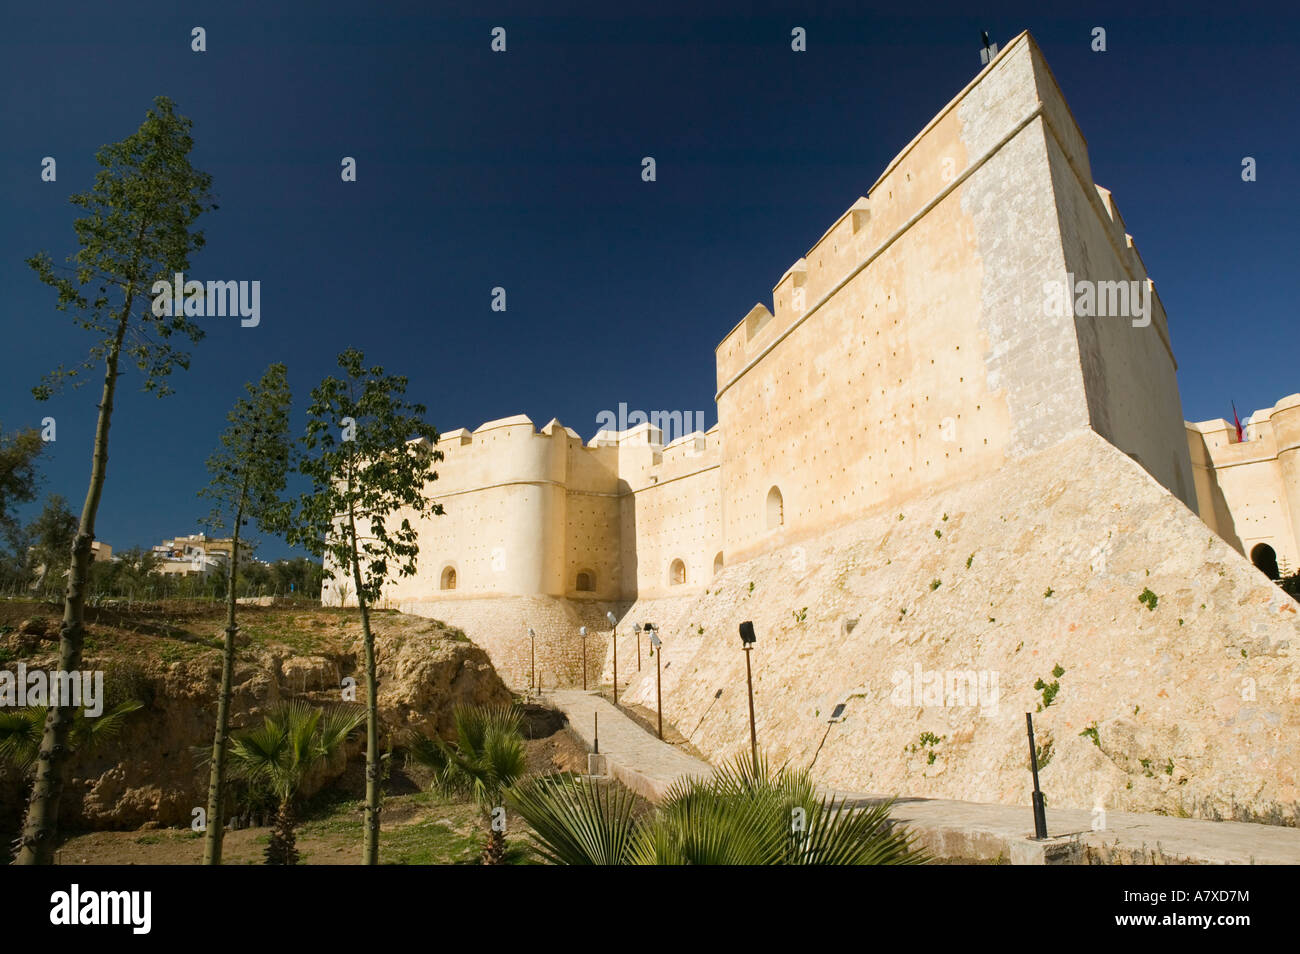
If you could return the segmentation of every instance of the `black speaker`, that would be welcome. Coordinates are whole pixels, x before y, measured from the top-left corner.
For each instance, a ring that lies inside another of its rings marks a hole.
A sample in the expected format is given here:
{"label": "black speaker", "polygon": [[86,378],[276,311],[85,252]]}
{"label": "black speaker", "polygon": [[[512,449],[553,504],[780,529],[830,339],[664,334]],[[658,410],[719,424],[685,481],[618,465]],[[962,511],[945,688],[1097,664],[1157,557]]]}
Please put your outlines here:
{"label": "black speaker", "polygon": [[745,621],[740,624],[739,629],[742,643],[746,645],[754,643],[756,639],[754,628],[752,621]]}

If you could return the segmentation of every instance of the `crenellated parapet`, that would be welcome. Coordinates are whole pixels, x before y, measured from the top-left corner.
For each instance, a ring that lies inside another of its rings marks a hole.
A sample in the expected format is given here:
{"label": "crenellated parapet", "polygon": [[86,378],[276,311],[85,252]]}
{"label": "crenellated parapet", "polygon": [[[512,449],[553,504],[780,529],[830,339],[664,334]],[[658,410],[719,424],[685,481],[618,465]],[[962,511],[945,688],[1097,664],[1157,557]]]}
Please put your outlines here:
{"label": "crenellated parapet", "polygon": [[1244,421],[1241,440],[1237,440],[1236,424],[1220,419],[1185,424],[1196,486],[1197,510],[1203,520],[1232,546],[1257,563],[1300,569],[1300,412],[1300,393],[1280,399],[1272,408],[1258,410]]}

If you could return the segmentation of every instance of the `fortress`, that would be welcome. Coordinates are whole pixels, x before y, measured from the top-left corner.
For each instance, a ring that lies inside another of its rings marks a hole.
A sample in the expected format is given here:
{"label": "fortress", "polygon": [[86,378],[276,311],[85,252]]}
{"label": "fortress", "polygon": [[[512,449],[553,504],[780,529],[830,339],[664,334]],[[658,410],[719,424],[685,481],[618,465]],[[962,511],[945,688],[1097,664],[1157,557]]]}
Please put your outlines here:
{"label": "fortress", "polygon": [[[760,742],[779,759],[815,764],[823,782],[861,791],[1028,802],[1022,714],[1040,705],[1040,740],[1056,752],[1043,777],[1057,804],[1295,822],[1300,801],[1300,686],[1292,652],[1300,633],[1295,604],[1256,567],[1300,565],[1300,393],[1250,418],[1244,442],[1225,421],[1184,422],[1167,316],[1110,192],[1094,184],[1084,140],[1033,38],[1021,33],[897,155],[878,179],[775,284],[771,307],[756,303],[716,348],[718,425],[662,443],[663,420],[583,438],[554,419],[540,430],[524,415],[442,434],[437,497],[447,513],[422,521],[418,575],[390,582],[388,605],[455,624],[487,649],[508,683],[528,685],[532,650],[543,685],[580,685],[584,665],[610,683],[608,611],[616,614],[624,700],[654,706],[654,681],[630,635],[633,622],[655,620],[663,637],[664,714],[708,757],[724,757],[748,742],[743,667],[735,625],[752,618],[760,636],[754,656]],[[994,712],[895,702],[898,672],[997,672],[1002,703]],[[1046,706],[1035,682],[1063,668]],[[834,704],[846,704],[844,722],[826,722]],[[938,738],[923,758],[915,752],[920,737]],[[327,584],[325,601],[348,598]]]}

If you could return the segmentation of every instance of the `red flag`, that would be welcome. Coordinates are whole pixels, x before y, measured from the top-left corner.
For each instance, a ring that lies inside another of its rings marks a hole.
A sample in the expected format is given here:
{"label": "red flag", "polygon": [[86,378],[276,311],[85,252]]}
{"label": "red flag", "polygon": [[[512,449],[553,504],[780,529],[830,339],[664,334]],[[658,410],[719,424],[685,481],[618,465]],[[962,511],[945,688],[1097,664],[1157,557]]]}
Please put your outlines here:
{"label": "red flag", "polygon": [[1232,405],[1234,413],[1234,420],[1236,432],[1236,442],[1243,442],[1244,440],[1243,426],[1238,416],[1235,406],[1235,401]]}

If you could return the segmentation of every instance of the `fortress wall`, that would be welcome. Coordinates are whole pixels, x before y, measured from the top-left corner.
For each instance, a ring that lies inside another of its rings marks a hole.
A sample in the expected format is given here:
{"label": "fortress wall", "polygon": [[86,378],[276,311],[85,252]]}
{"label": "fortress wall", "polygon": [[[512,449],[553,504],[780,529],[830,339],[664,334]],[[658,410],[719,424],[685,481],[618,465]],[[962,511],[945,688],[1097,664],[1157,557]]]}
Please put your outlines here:
{"label": "fortress wall", "polygon": [[[621,529],[625,574],[625,594],[646,597],[667,596],[679,588],[694,591],[701,589],[712,579],[715,556],[723,550],[720,514],[720,470],[717,464],[703,457],[681,476],[662,479],[622,498]],[[670,571],[675,560],[681,560],[684,566],[684,581],[678,584]]]}
{"label": "fortress wall", "polygon": [[1271,545],[1278,559],[1293,570],[1300,566],[1300,546],[1295,529],[1300,520],[1300,469],[1296,468],[1300,450],[1300,394],[1280,400],[1274,408],[1257,411],[1247,420],[1245,441],[1235,442],[1234,426],[1223,420],[1186,424],[1186,433],[1194,468],[1198,510],[1207,523],[1237,550],[1247,556],[1258,543]]}
{"label": "fortress wall", "polygon": [[[566,526],[563,534],[565,566],[564,595],[571,599],[617,600],[623,598],[621,530],[621,497],[614,493],[586,493],[570,491],[567,496]],[[578,590],[578,574],[586,574],[590,577],[593,588],[587,591]]]}
{"label": "fortress wall", "polygon": [[984,357],[988,388],[1004,400],[1010,429],[1006,442],[1007,455],[1013,457],[1043,449],[1089,425],[1077,342],[1072,323],[1065,315],[1050,316],[1042,308],[1043,275],[1062,275],[1064,261],[1060,228],[1054,208],[1046,119],[1051,91],[1044,88],[1038,66],[1041,54],[1026,34],[1011,43],[986,72],[978,87],[979,96],[967,96],[957,109],[970,152],[989,157],[962,189],[962,209],[972,219],[982,267],[978,321],[987,341]]}
{"label": "fortress wall", "polygon": [[1036,275],[1043,290],[1041,309],[1064,308],[1059,295],[1043,286],[1051,283],[1090,282],[1098,289],[1099,304],[1107,283],[1120,282],[1128,295],[1134,287],[1146,289],[1147,315],[1131,300],[1124,316],[1077,315],[1073,320],[1087,395],[1090,422],[1093,429],[1134,458],[1190,508],[1196,509],[1195,491],[1165,312],[1109,193],[1094,186],[1071,161],[1062,143],[1077,139],[1076,150],[1082,151],[1082,140],[1062,103],[1060,121],[1070,124],[1063,131],[1050,124],[1048,144],[1055,200],[1064,246],[1064,272],[1045,271]]}
{"label": "fortress wall", "polygon": [[393,605],[402,612],[433,618],[460,629],[487,651],[495,668],[509,687],[520,691],[530,685],[531,667],[529,626],[536,632],[536,666],[538,680],[545,688],[582,686],[583,644],[578,627],[588,626],[586,648],[589,684],[595,687],[609,647],[610,627],[604,613],[613,610],[617,616],[626,611],[627,603],[570,600],[542,596],[520,597],[516,596],[494,597],[450,596],[434,600],[407,600]]}
{"label": "fortress wall", "polygon": [[[708,593],[683,602],[677,610],[638,600],[624,618],[662,617],[665,716],[713,761],[748,748],[744,660],[736,630],[740,620],[753,619],[759,636],[753,656],[758,738],[775,763],[813,764],[818,781],[846,790],[1029,805],[1024,712],[1035,712],[1036,739],[1048,754],[1041,781],[1052,805],[1297,823],[1300,804],[1300,632],[1296,603],[1271,584],[1134,462],[1088,429],[1052,447],[1009,462],[998,471],[917,497],[726,569]],[[625,689],[626,701],[654,707],[653,669]],[[995,699],[964,693],[966,672],[996,679]],[[1059,692],[1043,712],[1039,680],[1059,683]],[[830,725],[827,716],[837,702],[846,702],[846,721]],[[933,674],[954,691],[933,696]],[[1137,599],[1147,589],[1156,597],[1154,610]],[[919,665],[923,680],[914,696],[911,683]]]}
{"label": "fortress wall", "polygon": [[[728,559],[741,559],[885,505],[903,501],[920,491],[998,468],[1010,453],[1050,443],[1088,424],[1078,357],[1067,322],[1046,323],[1037,316],[1041,283],[1030,280],[1062,262],[1050,193],[1050,178],[1042,124],[1033,119],[1036,100],[1030,46],[1021,42],[925,130],[872,189],[869,220],[851,241],[852,216],[842,220],[807,256],[810,312],[779,341],[772,340],[773,321],[750,342],[742,323],[719,348],[719,420],[727,438],[722,473]],[[846,248],[867,263],[823,302],[816,296],[843,262]],[[782,525],[769,529],[767,499],[774,485],[782,495]],[[743,357],[739,376],[723,377]]]}

